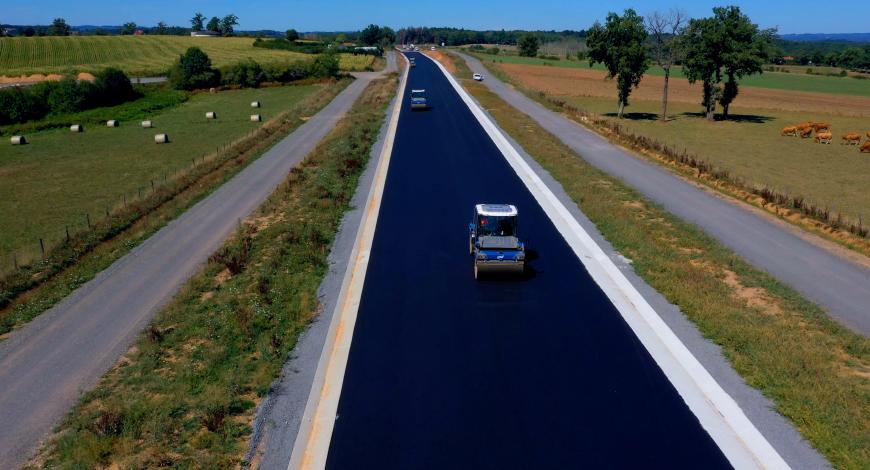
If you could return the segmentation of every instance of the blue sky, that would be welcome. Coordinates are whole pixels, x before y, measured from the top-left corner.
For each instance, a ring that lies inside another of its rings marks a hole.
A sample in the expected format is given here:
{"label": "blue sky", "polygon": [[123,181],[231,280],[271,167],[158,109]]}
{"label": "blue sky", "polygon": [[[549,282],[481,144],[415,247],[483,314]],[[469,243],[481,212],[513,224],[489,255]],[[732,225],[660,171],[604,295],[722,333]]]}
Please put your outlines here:
{"label": "blue sky", "polygon": [[708,15],[714,5],[738,4],[761,27],[779,27],[780,33],[816,33],[870,32],[870,0],[840,0],[820,2],[816,0],[758,1],[722,1],[718,2],[679,0],[594,1],[524,0],[441,0],[437,2],[362,0],[251,0],[241,1],[219,0],[44,0],[28,1],[8,0],[0,11],[0,23],[32,23],[47,24],[56,16],[64,17],[72,24],[114,25],[129,21],[142,25],[153,25],[162,20],[173,25],[188,25],[188,19],[198,10],[210,17],[234,13],[241,18],[239,29],[273,29],[282,30],[292,27],[302,31],[321,30],[357,30],[372,22],[397,28],[409,25],[440,26],[445,25],[475,29],[584,29],[610,12],[633,6],[640,14],[677,7],[695,17]]}

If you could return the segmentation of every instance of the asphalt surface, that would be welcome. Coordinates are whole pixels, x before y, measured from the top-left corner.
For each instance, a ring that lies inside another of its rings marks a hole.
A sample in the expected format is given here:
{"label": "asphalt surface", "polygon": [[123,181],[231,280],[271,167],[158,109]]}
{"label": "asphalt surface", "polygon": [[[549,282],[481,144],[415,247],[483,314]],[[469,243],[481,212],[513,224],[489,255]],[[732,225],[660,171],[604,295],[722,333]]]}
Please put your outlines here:
{"label": "asphalt surface", "polygon": [[863,335],[870,334],[870,269],[836,255],[766,217],[695,186],[656,165],[634,156],[560,114],[550,111],[491,75],[476,58],[462,54],[472,71],[486,75],[484,84],[508,103],[531,118],[594,166],[614,176],[681,219],[694,224],[754,265],[764,270],[818,304],[846,326]]}
{"label": "asphalt surface", "polygon": [[14,333],[0,347],[0,468],[18,468],[77,400],[81,392],[92,387],[129,347],[138,333],[184,283],[236,228],[238,223],[258,207],[285,178],[287,173],[309,153],[353,104],[367,85],[378,73],[363,73],[320,112],[229,181],[57,305]]}
{"label": "asphalt surface", "polygon": [[[352,343],[327,463],[330,468],[569,468],[596,466],[620,467],[729,468],[729,463],[582,265],[436,66],[421,56],[410,73],[408,89],[426,88],[432,109],[421,113],[402,110]],[[520,231],[529,248],[530,268],[526,278],[474,281],[467,249],[467,227],[475,202],[503,202],[516,204],[520,212]]]}

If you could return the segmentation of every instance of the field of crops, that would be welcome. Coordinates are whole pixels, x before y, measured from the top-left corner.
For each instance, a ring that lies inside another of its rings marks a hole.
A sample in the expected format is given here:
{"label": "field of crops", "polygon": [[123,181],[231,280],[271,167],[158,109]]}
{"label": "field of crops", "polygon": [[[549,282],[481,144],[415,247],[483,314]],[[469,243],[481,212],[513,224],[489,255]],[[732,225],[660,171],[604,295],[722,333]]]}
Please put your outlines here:
{"label": "field of crops", "polygon": [[[813,75],[801,73],[766,72],[759,75],[754,75],[740,79],[740,85],[783,90],[861,96],[870,96],[870,80],[864,80],[848,77],[840,77]],[[589,69],[589,64],[586,60],[566,59],[563,55],[556,60],[502,54],[498,55],[480,54],[472,54],[483,61],[510,64],[533,65],[541,65],[570,68]],[[659,67],[652,65],[646,73],[651,76],[663,76],[665,72]],[[681,67],[677,66],[672,71],[671,76],[675,78],[684,78]],[[596,64],[590,69],[604,71],[605,67],[601,64]]]}
{"label": "field of crops", "polygon": [[[228,65],[249,58],[261,63],[285,63],[300,59],[310,59],[314,56],[280,50],[254,48],[252,38],[198,38],[178,36],[98,36],[72,37],[24,37],[0,38],[0,75],[7,76],[76,72],[92,72],[108,66],[117,67],[134,76],[162,75],[175,59],[188,48],[194,46],[199,47],[207,53],[215,66]],[[355,56],[342,54],[341,64],[342,70],[361,70],[370,65],[373,59],[369,56]]]}

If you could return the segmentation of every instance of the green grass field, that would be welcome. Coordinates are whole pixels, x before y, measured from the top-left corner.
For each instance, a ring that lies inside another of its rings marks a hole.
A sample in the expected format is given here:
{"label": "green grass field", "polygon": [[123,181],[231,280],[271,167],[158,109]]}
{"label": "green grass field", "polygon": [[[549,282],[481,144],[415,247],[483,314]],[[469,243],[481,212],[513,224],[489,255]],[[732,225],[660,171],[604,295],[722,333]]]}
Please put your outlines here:
{"label": "green grass field", "polygon": [[[870,215],[870,192],[868,188],[870,169],[870,154],[860,153],[856,146],[840,145],[840,134],[847,131],[864,132],[870,128],[870,119],[820,114],[815,118],[830,123],[835,131],[835,141],[829,145],[816,144],[813,140],[779,136],[782,127],[801,121],[806,113],[797,113],[739,108],[733,111],[738,119],[711,123],[698,115],[697,106],[673,103],[668,107],[675,119],[665,124],[654,119],[662,106],[657,102],[633,100],[627,110],[629,118],[621,120],[620,124],[634,133],[650,137],[705,159],[751,183],[770,186],[794,195],[802,195],[812,202],[834,209],[854,218]],[[559,97],[578,107],[597,114],[613,113],[613,99],[589,97]]]}
{"label": "green grass field", "polygon": [[[257,128],[261,124],[250,122],[250,114],[261,113],[266,120],[291,107],[323,86],[318,84],[196,94],[180,106],[150,116],[155,128],[142,129],[137,121],[122,121],[119,128],[109,128],[102,125],[86,126],[84,134],[73,134],[67,129],[47,130],[27,135],[30,143],[24,146],[10,146],[7,138],[0,147],[0,244],[0,260],[5,263],[14,249],[19,253],[20,260],[25,254],[39,254],[38,238],[59,241],[68,225],[73,232],[86,226],[86,213],[95,219],[104,215],[107,206],[113,207],[122,202],[125,193],[129,199],[137,195],[140,187],[150,191],[151,180],[161,182],[165,176],[189,167],[192,159],[201,157]],[[156,133],[168,133],[171,143],[157,146],[153,140]],[[207,121],[204,114],[212,109],[218,113],[218,120]],[[252,100],[261,100],[260,110],[249,107]]]}
{"label": "green grass field", "polygon": [[[801,74],[797,73],[766,72],[762,74],[746,77],[740,80],[740,85],[774,89],[861,96],[870,96],[870,80],[863,80],[847,77],[836,77]],[[561,59],[557,61],[538,58],[521,57],[514,55],[494,55],[474,53],[472,55],[487,62],[493,60],[497,62],[534,65],[545,65],[557,67],[581,68],[590,69],[587,61]],[[663,76],[664,72],[660,67],[651,66],[647,73],[656,76]],[[684,78],[681,67],[675,67],[672,71],[671,77]],[[605,71],[604,65],[596,64],[591,69]]]}
{"label": "green grass field", "polygon": [[[71,37],[24,37],[0,38],[0,76],[16,76],[43,73],[93,72],[109,66],[117,67],[134,76],[162,75],[178,57],[189,47],[198,46],[209,55],[215,66],[229,65],[249,58],[261,63],[285,63],[300,59],[309,61],[314,56],[280,50],[275,50],[253,47],[253,38],[198,38],[179,36],[97,36]],[[373,56],[356,56],[342,53],[341,64],[342,70],[363,70],[372,63]]]}

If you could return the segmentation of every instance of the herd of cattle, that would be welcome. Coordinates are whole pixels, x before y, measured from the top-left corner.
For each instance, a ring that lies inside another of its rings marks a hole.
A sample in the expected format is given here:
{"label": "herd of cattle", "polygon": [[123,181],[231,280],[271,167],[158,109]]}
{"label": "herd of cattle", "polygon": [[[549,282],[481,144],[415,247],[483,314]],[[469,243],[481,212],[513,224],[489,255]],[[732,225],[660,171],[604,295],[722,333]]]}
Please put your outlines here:
{"label": "herd of cattle", "polygon": [[[781,131],[781,136],[791,136],[805,138],[809,138],[813,136],[813,132],[815,132],[814,140],[818,143],[829,144],[833,141],[833,134],[828,123],[807,121],[796,125],[784,127]],[[860,133],[846,133],[841,136],[842,144],[851,145],[860,145],[860,151],[870,153],[870,130],[866,134],[868,140],[862,144],[862,137]]]}

